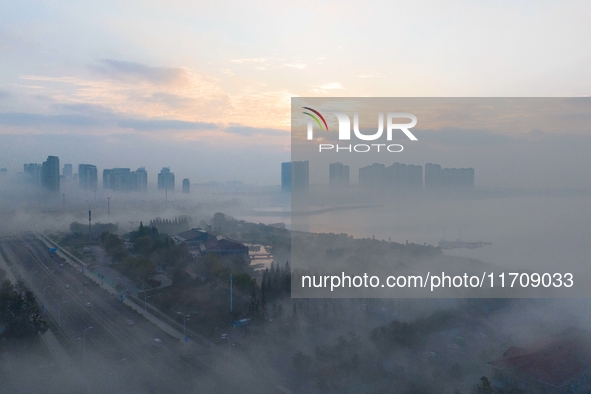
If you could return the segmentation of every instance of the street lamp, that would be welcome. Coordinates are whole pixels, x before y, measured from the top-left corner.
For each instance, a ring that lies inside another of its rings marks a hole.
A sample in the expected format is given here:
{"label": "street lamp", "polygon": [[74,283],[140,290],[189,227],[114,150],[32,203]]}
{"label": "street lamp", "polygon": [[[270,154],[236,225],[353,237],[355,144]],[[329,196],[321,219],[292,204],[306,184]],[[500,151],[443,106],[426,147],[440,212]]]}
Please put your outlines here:
{"label": "street lamp", "polygon": [[181,312],[177,312],[177,314],[182,314],[183,316],[183,327],[184,341],[187,342],[186,329],[186,321],[189,320],[190,320],[190,315],[187,315]]}
{"label": "street lamp", "polygon": [[122,278],[117,277],[116,280],[120,282],[121,289],[120,292],[120,298],[122,302],[124,298],[124,283]]}
{"label": "street lamp", "polygon": [[229,335],[225,334],[221,334],[221,338],[224,339],[226,339],[228,342],[228,369],[230,369],[231,351],[231,343]]}
{"label": "street lamp", "polygon": [[61,308],[62,304],[67,303],[67,301],[63,301],[59,304],[58,305],[58,335],[61,335]]}
{"label": "street lamp", "polygon": [[147,296],[145,288],[145,285],[143,285],[142,289],[144,293],[144,310],[146,314],[147,312],[147,305],[146,307],[147,302],[147,298],[149,298],[149,296]]}
{"label": "street lamp", "polygon": [[83,330],[83,358],[85,359],[86,348],[85,347],[85,335],[87,330],[93,329],[92,325],[91,327],[90,325],[87,329]]}
{"label": "street lamp", "polygon": [[[46,302],[47,304],[47,297],[46,293],[47,289],[51,287],[49,285],[45,287],[43,291],[43,298],[45,304]],[[44,303],[43,305],[42,306],[43,313],[47,312],[46,311],[46,308]]]}

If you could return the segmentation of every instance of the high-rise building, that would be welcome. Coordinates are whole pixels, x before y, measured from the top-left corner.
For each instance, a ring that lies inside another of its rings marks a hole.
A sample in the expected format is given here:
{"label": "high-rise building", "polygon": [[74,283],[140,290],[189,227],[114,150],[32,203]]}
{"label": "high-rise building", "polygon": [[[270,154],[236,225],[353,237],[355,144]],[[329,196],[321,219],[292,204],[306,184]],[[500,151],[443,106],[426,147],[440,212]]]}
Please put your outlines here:
{"label": "high-rise building", "polygon": [[392,186],[394,190],[400,190],[406,188],[407,178],[407,166],[406,164],[395,162],[391,166],[387,167],[388,175],[388,183]]}
{"label": "high-rise building", "polygon": [[103,188],[118,191],[140,191],[144,192],[147,191],[147,179],[148,177],[147,172],[144,167],[140,167],[135,171],[131,171],[130,168],[116,168],[103,170]]}
{"label": "high-rise building", "polygon": [[62,171],[62,176],[63,174],[64,179],[68,180],[72,178],[73,172],[72,164],[64,164]]}
{"label": "high-rise building", "polygon": [[285,162],[281,163],[281,190],[284,192],[291,192],[292,186],[292,163],[290,162]]}
{"label": "high-rise building", "polygon": [[136,171],[132,173],[135,177],[135,183],[136,187],[135,190],[143,192],[147,191],[148,180],[148,176],[147,172],[144,167],[139,167]]}
{"label": "high-rise building", "polygon": [[46,190],[55,191],[60,191],[60,173],[59,158],[56,156],[48,156],[47,160],[42,164],[41,175],[41,183]]}
{"label": "high-rise building", "polygon": [[441,166],[437,164],[427,163],[425,166],[425,189],[429,189],[436,188],[442,186],[442,170]]}
{"label": "high-rise building", "polygon": [[87,190],[96,191],[98,182],[97,168],[95,165],[87,164],[78,164],[78,177],[80,188]]}
{"label": "high-rise building", "polygon": [[27,164],[24,164],[24,172],[26,176],[28,181],[32,182],[32,183],[40,185],[41,183],[41,179],[42,165],[37,163],[31,163]]}
{"label": "high-rise building", "polygon": [[384,164],[374,163],[371,165],[359,168],[359,185],[367,187],[376,187],[380,188],[385,187],[389,184],[388,179],[388,173]]}
{"label": "high-rise building", "polygon": [[281,183],[282,191],[289,192],[289,191],[296,192],[302,192],[308,190],[309,186],[309,161],[295,161],[293,162],[285,162],[281,164]]}
{"label": "high-rise building", "polygon": [[344,165],[341,163],[338,162],[329,164],[329,181],[330,185],[335,186],[341,186],[350,184],[350,168],[348,165]]}
{"label": "high-rise building", "polygon": [[164,189],[174,191],[175,189],[175,178],[174,173],[170,172],[170,168],[168,167],[163,167],[161,171],[158,175],[158,189]]}
{"label": "high-rise building", "polygon": [[131,181],[130,177],[131,171],[129,168],[114,168],[112,169],[105,169],[103,172],[103,188],[112,190],[117,191],[131,191]]}
{"label": "high-rise building", "polygon": [[188,178],[184,178],[182,182],[182,192],[185,193],[190,193],[190,181]]}
{"label": "high-rise building", "polygon": [[445,187],[474,187],[474,168],[445,168],[441,170],[441,185]]}
{"label": "high-rise building", "polygon": [[406,165],[407,181],[407,186],[412,189],[421,189],[423,186],[423,167],[419,165]]}

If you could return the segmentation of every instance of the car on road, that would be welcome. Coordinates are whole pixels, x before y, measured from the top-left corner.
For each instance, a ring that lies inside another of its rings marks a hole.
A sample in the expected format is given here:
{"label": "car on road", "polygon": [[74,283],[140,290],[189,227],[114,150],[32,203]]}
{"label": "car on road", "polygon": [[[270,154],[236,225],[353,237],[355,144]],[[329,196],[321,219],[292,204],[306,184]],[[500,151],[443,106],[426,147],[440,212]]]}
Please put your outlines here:
{"label": "car on road", "polygon": [[70,287],[69,283],[68,285],[67,283],[65,286],[66,289],[69,289]]}
{"label": "car on road", "polygon": [[87,302],[86,305],[86,307],[91,307],[91,303],[89,302]]}
{"label": "car on road", "polygon": [[84,293],[81,289],[79,292],[80,295],[83,295]]}
{"label": "car on road", "polygon": [[127,324],[130,325],[134,325],[134,324],[133,320],[129,319],[131,320],[127,320]]}

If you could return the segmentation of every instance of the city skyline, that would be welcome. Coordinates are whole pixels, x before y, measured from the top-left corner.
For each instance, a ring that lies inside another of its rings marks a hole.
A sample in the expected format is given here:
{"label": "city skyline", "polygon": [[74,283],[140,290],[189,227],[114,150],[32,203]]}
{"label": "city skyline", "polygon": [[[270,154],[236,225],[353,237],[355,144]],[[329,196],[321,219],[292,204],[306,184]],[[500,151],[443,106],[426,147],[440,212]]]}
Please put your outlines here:
{"label": "city skyline", "polygon": [[591,67],[591,3],[583,0],[492,2],[462,0],[279,2],[264,0],[226,2],[175,0],[77,2],[20,0],[0,3],[0,387],[1,393],[237,393],[250,394],[413,393],[591,393],[591,269]]}
{"label": "city skyline", "polygon": [[[449,4],[409,5],[402,12],[388,2],[379,3],[380,13],[351,1],[346,7],[313,4],[322,12],[339,16],[319,25],[298,7],[278,15],[262,1],[221,13],[219,5],[209,4],[202,6],[212,14],[182,0],[175,8],[157,0],[144,13],[146,23],[130,22],[138,12],[131,6],[97,7],[88,13],[89,6],[46,4],[42,7],[26,6],[27,0],[21,5],[2,5],[0,39],[3,67],[0,77],[0,167],[17,173],[24,162],[36,162],[36,157],[51,153],[75,163],[91,163],[100,168],[136,168],[139,162],[151,173],[156,173],[164,163],[195,182],[242,180],[249,183],[276,184],[275,166],[290,159],[289,105],[291,97],[421,97],[512,97],[587,97],[591,92],[587,65],[591,50],[583,46],[563,44],[591,34],[588,24],[577,24],[581,8],[545,3],[506,4],[498,8],[485,4],[473,4],[467,9],[460,0]],[[445,154],[450,145],[461,147],[459,135],[467,135],[473,148],[487,151],[474,153],[483,163],[469,162],[486,172],[482,164],[495,156],[492,145],[506,147],[525,146],[540,139],[532,129],[507,127],[502,130],[482,130],[473,124],[446,135],[418,120],[419,141],[437,142],[438,157],[429,158],[449,168],[466,166]],[[545,137],[548,147],[561,137],[583,139],[583,145],[590,147],[589,137],[576,130],[550,126]],[[497,180],[496,186],[514,185],[524,181],[543,186],[544,179],[531,179],[525,174],[516,173],[510,178]],[[368,19],[354,34],[342,27],[349,23],[357,23],[361,15]],[[379,62],[343,61],[353,53],[364,59],[379,58]],[[473,15],[486,16],[486,24],[475,26]],[[401,19],[392,25],[389,12],[402,13]],[[217,160],[216,172],[193,170],[208,167]],[[448,47],[449,38],[462,41],[462,46]],[[403,153],[397,161],[420,161]],[[557,153],[577,151],[577,142]],[[513,152],[510,161],[519,161],[524,152]],[[526,45],[538,36],[544,46]],[[464,56],[459,48],[463,46],[477,57]],[[255,20],[246,22],[242,17],[246,11]],[[391,40],[392,34],[405,36],[406,40]],[[527,157],[526,161],[543,161],[543,157]],[[378,26],[391,26],[385,35]],[[551,78],[560,69],[563,78]],[[305,26],[321,29],[313,34]],[[481,42],[490,43],[483,52]],[[44,20],[42,31],[37,21]],[[517,28],[525,22],[527,29]]]}

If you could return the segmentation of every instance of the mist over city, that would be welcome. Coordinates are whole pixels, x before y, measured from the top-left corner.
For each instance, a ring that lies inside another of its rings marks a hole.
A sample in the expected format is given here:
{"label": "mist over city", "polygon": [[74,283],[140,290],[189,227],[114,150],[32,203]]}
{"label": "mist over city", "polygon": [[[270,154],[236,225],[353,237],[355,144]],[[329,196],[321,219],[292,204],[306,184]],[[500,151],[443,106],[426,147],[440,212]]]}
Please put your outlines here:
{"label": "mist over city", "polygon": [[94,4],[57,2],[7,2],[0,9],[0,393],[253,393],[302,394],[349,393],[444,394],[591,393],[591,269],[591,99],[589,4],[577,1],[499,4],[459,1],[301,3],[179,1],[117,2],[109,0]]}

